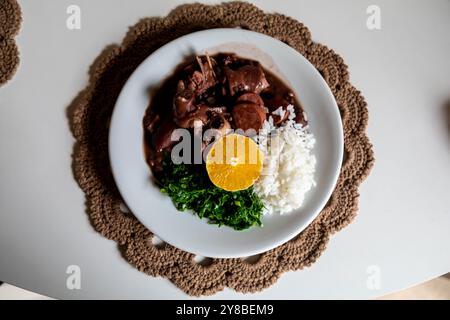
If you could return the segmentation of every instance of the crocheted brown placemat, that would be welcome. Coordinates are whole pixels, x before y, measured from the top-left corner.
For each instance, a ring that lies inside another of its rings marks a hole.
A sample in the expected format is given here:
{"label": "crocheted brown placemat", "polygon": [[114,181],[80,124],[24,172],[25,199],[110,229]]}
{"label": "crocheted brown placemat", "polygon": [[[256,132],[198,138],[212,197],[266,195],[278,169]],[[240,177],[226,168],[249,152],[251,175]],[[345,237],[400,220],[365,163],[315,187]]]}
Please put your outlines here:
{"label": "crocheted brown placemat", "polygon": [[19,31],[21,23],[21,12],[20,7],[16,1],[17,0],[0,0],[0,86],[2,85],[12,78],[19,64],[19,52],[14,38]]}
{"label": "crocheted brown placemat", "polygon": [[[368,174],[374,162],[372,148],[365,131],[368,119],[366,104],[359,91],[350,84],[347,67],[341,57],[323,45],[313,42],[309,31],[302,23],[280,14],[267,14],[252,5],[238,2],[212,6],[197,4],[182,5],[173,10],[166,18],[145,18],[130,29],[121,45],[107,47],[90,68],[90,83],[75,99],[67,111],[76,141],[73,157],[73,165],[75,177],[86,196],[89,216],[95,229],[106,237],[117,242],[125,258],[139,270],[153,276],[167,277],[178,287],[190,295],[210,295],[227,287],[242,292],[254,292],[266,288],[275,282],[283,272],[301,269],[312,264],[324,251],[330,235],[348,225],[357,213],[358,199],[358,186]],[[156,49],[174,39],[194,31],[219,27],[240,27],[266,34],[283,41],[300,52],[320,71],[334,94],[342,114],[345,143],[345,157],[339,181],[327,205],[313,223],[294,239],[274,249],[262,254],[256,262],[243,259],[211,259],[208,265],[196,263],[194,255],[169,245],[158,246],[152,244],[152,234],[132,215],[125,210],[111,174],[108,159],[108,147],[107,143],[109,120],[118,95],[127,78],[144,59]]]}

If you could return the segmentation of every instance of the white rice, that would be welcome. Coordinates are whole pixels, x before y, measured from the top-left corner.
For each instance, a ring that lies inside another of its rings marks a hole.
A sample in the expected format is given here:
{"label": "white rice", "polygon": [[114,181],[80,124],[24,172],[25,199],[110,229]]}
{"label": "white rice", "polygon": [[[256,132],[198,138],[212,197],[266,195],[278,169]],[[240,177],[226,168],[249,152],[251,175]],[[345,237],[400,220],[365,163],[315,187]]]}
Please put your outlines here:
{"label": "white rice", "polygon": [[[295,115],[294,109],[291,105],[286,108],[290,112],[289,119],[280,127],[274,126],[272,117],[269,117],[269,121],[266,120],[256,139],[264,155],[263,169],[261,175],[254,185],[254,189],[265,205],[265,213],[269,214],[274,213],[286,213],[301,207],[304,201],[305,195],[309,190],[315,186],[314,174],[316,163],[316,159],[312,152],[315,142],[313,134],[308,132],[307,127],[304,127],[294,121]],[[283,116],[285,112],[281,107],[271,113],[274,115]]]}

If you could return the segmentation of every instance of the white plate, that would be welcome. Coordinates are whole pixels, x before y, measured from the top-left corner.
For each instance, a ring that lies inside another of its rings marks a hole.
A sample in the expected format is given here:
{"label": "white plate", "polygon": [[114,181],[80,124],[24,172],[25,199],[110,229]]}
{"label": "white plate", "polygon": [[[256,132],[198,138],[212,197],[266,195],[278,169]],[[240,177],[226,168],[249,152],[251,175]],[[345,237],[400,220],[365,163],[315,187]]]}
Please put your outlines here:
{"label": "white plate", "polygon": [[[269,250],[286,242],[306,228],[324,207],[334,188],[340,171],[343,154],[343,130],[338,108],[330,89],[319,73],[301,54],[282,42],[268,36],[253,32],[239,29],[214,29],[193,33],[177,39],[160,48],[143,61],[130,77],[119,95],[112,118],[109,140],[110,159],[115,180],[120,192],[131,211],[146,227],[167,243],[186,251],[203,256],[226,258],[251,256]],[[236,231],[228,227],[219,227],[210,224],[189,212],[178,212],[169,197],[161,193],[151,180],[151,172],[145,160],[143,150],[143,116],[151,98],[149,88],[157,87],[185,57],[194,53],[203,54],[207,52],[211,54],[218,51],[234,52],[241,56],[258,60],[267,68],[286,79],[297,95],[308,116],[310,128],[317,141],[314,151],[317,161],[315,178],[318,185],[308,193],[302,208],[289,214],[265,216],[263,220],[264,227],[254,227],[245,231]]]}

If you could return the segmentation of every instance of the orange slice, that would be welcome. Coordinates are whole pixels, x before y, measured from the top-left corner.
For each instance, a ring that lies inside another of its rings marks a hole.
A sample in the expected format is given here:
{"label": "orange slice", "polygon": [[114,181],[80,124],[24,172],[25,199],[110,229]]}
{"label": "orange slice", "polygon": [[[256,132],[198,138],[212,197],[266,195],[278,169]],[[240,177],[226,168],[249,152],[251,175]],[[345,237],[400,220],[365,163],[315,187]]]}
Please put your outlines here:
{"label": "orange slice", "polygon": [[214,143],[206,157],[206,168],[210,179],[214,185],[228,191],[236,191],[246,189],[253,185],[260,175],[262,169],[263,159],[263,154],[256,143],[250,138],[243,135],[235,134],[230,134],[222,137]]}

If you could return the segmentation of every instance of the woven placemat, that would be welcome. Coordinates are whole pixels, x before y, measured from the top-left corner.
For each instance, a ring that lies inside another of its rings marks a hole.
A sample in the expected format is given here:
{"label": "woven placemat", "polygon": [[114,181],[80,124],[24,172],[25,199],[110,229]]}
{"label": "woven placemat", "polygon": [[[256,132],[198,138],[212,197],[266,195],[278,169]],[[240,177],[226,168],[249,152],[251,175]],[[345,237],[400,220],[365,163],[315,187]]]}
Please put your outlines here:
{"label": "woven placemat", "polygon": [[0,0],[0,86],[2,85],[12,78],[19,64],[19,52],[14,38],[19,31],[22,19],[20,6],[18,4],[15,0]]}
{"label": "woven placemat", "polygon": [[[357,213],[359,185],[367,175],[374,162],[372,148],[365,131],[368,119],[366,104],[359,91],[350,84],[347,67],[342,59],[326,46],[313,42],[309,31],[302,23],[280,14],[267,14],[251,4],[236,2],[212,6],[197,4],[182,5],[173,10],[166,18],[145,18],[130,29],[121,45],[108,46],[100,55],[91,67],[89,84],[75,99],[67,111],[76,141],[73,157],[73,165],[75,177],[86,196],[89,216],[95,229],[106,237],[118,243],[124,258],[141,271],[153,276],[167,277],[178,287],[190,295],[209,295],[228,287],[240,292],[254,292],[266,288],[275,282],[283,272],[301,269],[312,264],[324,251],[330,235],[348,225]],[[344,126],[345,158],[338,183],[326,207],[315,220],[299,235],[287,243],[260,255],[259,259],[211,259],[209,264],[196,263],[194,255],[166,244],[162,246],[152,244],[152,235],[122,204],[122,200],[115,186],[109,165],[108,154],[108,128],[111,114],[118,95],[127,78],[144,59],[156,49],[168,42],[181,36],[199,30],[219,27],[239,27],[266,34],[283,41],[304,55],[321,73],[334,94],[340,109]]]}

